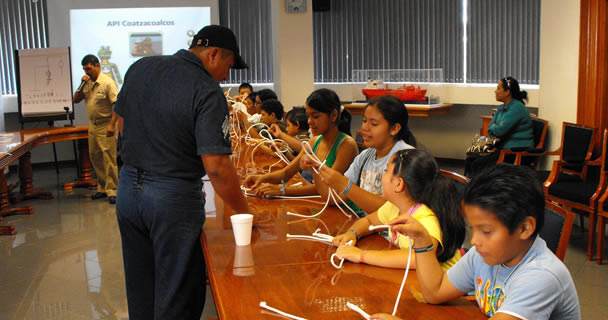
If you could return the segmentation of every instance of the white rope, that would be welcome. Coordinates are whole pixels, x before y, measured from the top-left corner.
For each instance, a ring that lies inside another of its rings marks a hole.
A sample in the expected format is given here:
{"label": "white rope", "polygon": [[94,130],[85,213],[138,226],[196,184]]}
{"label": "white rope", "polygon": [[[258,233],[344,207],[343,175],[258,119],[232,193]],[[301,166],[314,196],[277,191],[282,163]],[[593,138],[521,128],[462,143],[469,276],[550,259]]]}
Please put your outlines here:
{"label": "white rope", "polygon": [[[336,253],[333,253],[330,257],[330,262],[333,267],[337,269],[341,269],[343,266],[345,258],[339,258]],[[352,246],[353,242],[352,239],[345,244],[345,246]],[[335,263],[335,258],[337,258],[339,259],[339,263]]]}
{"label": "white rope", "polygon": [[[323,213],[328,206],[331,200],[345,216],[350,219],[352,216],[344,210],[340,204],[341,203],[355,216],[357,216],[356,212],[344,201],[334,189],[328,188],[327,200],[325,204],[321,210],[315,214],[311,215],[307,215],[298,213],[291,212],[287,212],[287,216],[288,215],[306,218],[313,218],[317,217]],[[307,141],[303,141],[302,144],[303,149],[306,154],[314,163],[318,165],[318,168],[313,166],[312,169],[318,174],[321,169],[325,163],[326,160],[321,161],[316,155],[310,145]]]}
{"label": "white rope", "polygon": [[305,235],[293,235],[288,233],[286,236],[287,240],[303,240],[321,242],[329,245],[333,245],[333,241],[318,237]]}
{"label": "white rope", "polygon": [[385,229],[389,229],[392,227],[389,225],[370,225],[368,228],[369,231],[373,231]]}
{"label": "white rope", "polygon": [[[308,196],[269,196],[268,199],[272,199],[291,200],[301,200],[314,199],[318,199],[322,197],[319,195],[310,195]],[[245,196],[256,196],[256,194],[250,191],[253,189],[244,186],[240,186],[241,191],[242,191]],[[323,204],[322,202],[318,201],[308,201],[317,204]]]}
{"label": "white rope", "polygon": [[288,211],[286,214],[290,216],[294,216],[304,218],[315,218],[321,215],[328,206],[331,199],[331,197],[327,197],[326,201],[322,209],[316,213],[311,215],[296,213]]}
{"label": "white rope", "polygon": [[[408,256],[406,264],[405,271],[396,300],[394,306],[392,313],[393,316],[397,316],[396,315],[401,296],[404,289],[405,285],[409,272],[411,261],[413,241],[408,237],[409,248],[408,249]],[[369,315],[356,305],[347,302],[347,307],[363,316],[365,319],[369,319]],[[370,226],[368,229],[372,231],[380,229],[390,229],[390,226],[386,225],[379,225],[375,226]]]}
{"label": "white rope", "polygon": [[364,318],[364,319],[369,320],[371,319],[371,316],[359,307],[356,305],[350,302],[347,302],[346,305],[351,310],[356,312]]}
{"label": "white rope", "polygon": [[412,251],[412,247],[413,245],[412,241],[408,236],[409,247],[408,252],[408,256],[404,275],[395,303],[394,308],[392,314],[394,317],[396,314],[397,310],[401,297],[404,288],[408,275],[410,267]]}
{"label": "white rope", "polygon": [[258,305],[262,308],[273,312],[288,318],[290,319],[299,320],[306,320],[306,318],[299,317],[280,310],[270,306],[265,302],[267,301],[261,301]]}

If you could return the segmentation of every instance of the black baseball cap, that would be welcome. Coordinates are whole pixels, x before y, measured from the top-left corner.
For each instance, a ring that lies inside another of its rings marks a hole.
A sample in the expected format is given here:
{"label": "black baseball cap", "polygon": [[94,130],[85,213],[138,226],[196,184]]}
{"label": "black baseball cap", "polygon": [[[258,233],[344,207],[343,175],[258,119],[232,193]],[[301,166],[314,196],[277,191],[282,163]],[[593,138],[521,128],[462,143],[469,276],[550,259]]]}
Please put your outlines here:
{"label": "black baseball cap", "polygon": [[235,56],[235,64],[231,67],[234,69],[245,69],[249,67],[240,55],[236,37],[232,30],[223,26],[217,25],[209,25],[202,28],[193,38],[190,47],[191,48],[199,46],[208,47],[216,47],[231,50]]}

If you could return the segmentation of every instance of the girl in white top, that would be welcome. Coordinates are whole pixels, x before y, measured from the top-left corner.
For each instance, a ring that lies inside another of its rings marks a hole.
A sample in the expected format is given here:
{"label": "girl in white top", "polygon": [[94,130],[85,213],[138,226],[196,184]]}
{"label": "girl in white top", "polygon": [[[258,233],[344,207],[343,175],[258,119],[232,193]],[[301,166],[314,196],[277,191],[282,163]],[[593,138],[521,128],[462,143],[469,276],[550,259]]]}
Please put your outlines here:
{"label": "girl in white top", "polygon": [[[359,132],[363,139],[364,146],[368,148],[361,152],[353,161],[343,175],[333,170],[327,170],[323,173],[325,194],[327,193],[327,185],[344,194],[349,200],[349,206],[357,211],[360,216],[376,211],[385,201],[380,195],[382,194],[382,176],[387,166],[388,160],[399,150],[416,148],[416,141],[408,126],[408,113],[402,102],[391,96],[383,96],[372,100],[367,106],[364,111],[361,128]],[[376,195],[371,197],[369,193]]]}

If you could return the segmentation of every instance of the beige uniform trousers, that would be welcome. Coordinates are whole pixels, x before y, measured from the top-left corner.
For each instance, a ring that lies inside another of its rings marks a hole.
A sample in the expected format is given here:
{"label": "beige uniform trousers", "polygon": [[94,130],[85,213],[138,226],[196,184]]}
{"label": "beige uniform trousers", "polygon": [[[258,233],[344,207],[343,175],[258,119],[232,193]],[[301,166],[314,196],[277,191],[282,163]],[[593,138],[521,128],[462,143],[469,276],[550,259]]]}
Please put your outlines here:
{"label": "beige uniform trousers", "polygon": [[116,152],[117,146],[117,141],[115,136],[111,137],[106,137],[107,126],[109,122],[104,122],[99,124],[89,123],[88,142],[90,160],[97,176],[97,191],[105,193],[109,196],[116,196],[117,183],[118,179]]}

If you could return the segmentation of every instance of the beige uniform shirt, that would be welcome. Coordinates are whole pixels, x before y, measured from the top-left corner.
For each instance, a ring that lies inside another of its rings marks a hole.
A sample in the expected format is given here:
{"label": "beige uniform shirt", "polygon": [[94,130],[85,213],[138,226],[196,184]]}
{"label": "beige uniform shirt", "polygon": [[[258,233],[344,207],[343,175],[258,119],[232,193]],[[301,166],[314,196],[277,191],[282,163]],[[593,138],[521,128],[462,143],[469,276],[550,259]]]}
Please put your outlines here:
{"label": "beige uniform shirt", "polygon": [[89,81],[82,90],[86,100],[86,105],[89,121],[94,125],[101,125],[109,123],[111,119],[113,108],[113,106],[117,99],[118,90],[113,80],[105,74],[100,73],[96,81]]}

